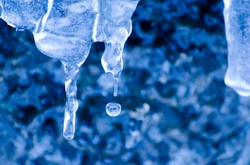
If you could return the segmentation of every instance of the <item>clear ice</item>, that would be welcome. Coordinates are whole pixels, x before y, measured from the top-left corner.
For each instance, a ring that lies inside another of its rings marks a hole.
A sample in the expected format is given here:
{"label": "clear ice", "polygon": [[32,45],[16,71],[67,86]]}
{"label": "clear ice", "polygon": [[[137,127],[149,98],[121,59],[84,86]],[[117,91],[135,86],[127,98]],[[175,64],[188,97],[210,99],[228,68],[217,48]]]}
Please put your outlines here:
{"label": "clear ice", "polygon": [[[113,74],[115,82],[114,89],[114,96],[117,96],[118,81],[123,67],[122,53],[124,48],[124,45],[132,30],[131,18],[135,10],[139,0],[54,0],[0,0],[0,15],[2,19],[6,21],[9,25],[18,29],[27,29],[33,33],[36,45],[39,50],[46,55],[60,60],[64,66],[65,74],[65,87],[67,99],[65,109],[65,114],[63,134],[68,141],[74,137],[76,112],[78,108],[77,95],[77,75],[79,68],[84,62],[88,56],[92,42],[105,42],[105,50],[101,60],[102,65],[105,71]],[[114,116],[118,114],[122,107],[117,104],[109,103],[107,112]],[[108,108],[116,107],[118,110],[112,110]]]}
{"label": "clear ice", "polygon": [[249,11],[250,5],[250,0],[224,0],[225,7],[224,8],[224,14],[226,29],[226,34],[228,46],[228,54],[229,52],[228,61],[228,67],[225,78],[225,83],[229,86],[233,88],[237,93],[243,96],[250,96],[250,74],[248,74],[250,71],[250,9]]}

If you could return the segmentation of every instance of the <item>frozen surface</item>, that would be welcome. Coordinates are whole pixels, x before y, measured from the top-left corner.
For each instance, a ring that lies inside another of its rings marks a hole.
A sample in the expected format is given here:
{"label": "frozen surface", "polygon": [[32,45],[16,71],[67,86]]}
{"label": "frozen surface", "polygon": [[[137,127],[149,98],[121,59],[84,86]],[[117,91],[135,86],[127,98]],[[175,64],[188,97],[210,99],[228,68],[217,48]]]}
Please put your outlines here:
{"label": "frozen surface", "polygon": [[[250,145],[250,98],[242,97],[224,84],[224,77],[227,66],[227,44],[224,31],[224,23],[223,12],[224,4],[222,0],[142,0],[138,5],[132,18],[133,30],[124,49],[124,69],[119,82],[118,95],[114,100],[112,74],[105,74],[100,63],[100,58],[103,53],[104,46],[101,42],[93,44],[88,58],[79,70],[78,85],[78,109],[76,117],[76,130],[74,138],[69,141],[65,140],[62,135],[63,125],[63,112],[65,108],[64,69],[59,61],[43,55],[37,49],[34,43],[32,34],[26,31],[18,31],[8,26],[4,21],[0,20],[0,145],[0,165],[25,164],[47,164],[60,165],[64,164],[81,165],[95,164],[100,165],[107,164],[184,165],[250,165],[249,151]],[[105,109],[106,103],[115,101],[122,104],[122,112],[116,117],[111,117],[106,114]]]}
{"label": "frozen surface", "polygon": [[64,134],[65,138],[69,140],[73,138],[75,129],[75,114],[78,108],[77,96],[77,85],[76,81],[79,68],[84,62],[88,56],[92,42],[105,42],[105,50],[101,60],[102,65],[105,71],[113,74],[115,80],[114,89],[114,96],[117,96],[118,81],[123,67],[123,61],[122,56],[124,45],[132,30],[131,17],[134,12],[139,0],[64,0],[60,1],[54,0],[34,0],[30,1],[22,0],[1,0],[0,6],[2,11],[1,16],[8,24],[18,29],[27,29],[33,33],[36,45],[39,50],[46,55],[51,57],[60,59],[64,65],[65,73],[65,88],[67,99],[65,109]]}
{"label": "frozen surface", "polygon": [[245,96],[250,96],[250,76],[249,74],[250,68],[250,13],[249,7],[250,7],[250,0],[224,0],[225,7],[224,10],[224,14],[226,29],[226,33],[228,45],[228,53],[229,51],[228,60],[228,67],[225,78],[225,83],[229,86],[236,90],[240,95]]}

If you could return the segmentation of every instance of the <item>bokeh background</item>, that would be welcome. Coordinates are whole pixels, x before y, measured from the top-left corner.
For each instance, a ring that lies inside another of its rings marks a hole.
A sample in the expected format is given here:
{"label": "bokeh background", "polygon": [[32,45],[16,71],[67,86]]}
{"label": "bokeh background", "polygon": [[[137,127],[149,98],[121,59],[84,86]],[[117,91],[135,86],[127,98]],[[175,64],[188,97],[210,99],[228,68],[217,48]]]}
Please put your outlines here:
{"label": "bokeh background", "polygon": [[[79,108],[77,112],[76,133],[75,138],[69,142],[62,137],[65,98],[64,83],[64,72],[61,64],[58,60],[49,58],[39,52],[35,46],[32,34],[27,31],[18,31],[6,25],[4,21],[0,20],[0,164],[5,165],[45,165],[69,164],[74,165],[86,165],[90,164],[101,165],[193,165],[250,165],[250,99],[238,96],[232,89],[226,87],[223,80],[227,65],[227,45],[225,37],[222,0],[141,0],[133,17],[133,31],[125,46],[124,57],[125,67],[119,83],[118,98],[113,98],[113,83],[110,75],[104,73],[100,61],[104,48],[103,43],[95,43],[87,60],[81,69],[78,79],[78,90]],[[117,117],[113,118],[108,116],[105,111],[105,106],[110,101],[118,101],[122,106],[122,113]]]}

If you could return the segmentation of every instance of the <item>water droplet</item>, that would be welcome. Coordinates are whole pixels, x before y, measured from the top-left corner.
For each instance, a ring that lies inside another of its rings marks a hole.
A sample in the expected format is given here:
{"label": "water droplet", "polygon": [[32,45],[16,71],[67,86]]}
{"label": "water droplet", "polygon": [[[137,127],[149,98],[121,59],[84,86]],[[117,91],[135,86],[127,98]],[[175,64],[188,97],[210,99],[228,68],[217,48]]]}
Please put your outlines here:
{"label": "water droplet", "polygon": [[111,102],[107,104],[106,107],[106,111],[108,115],[114,117],[119,115],[121,111],[121,105],[118,103]]}

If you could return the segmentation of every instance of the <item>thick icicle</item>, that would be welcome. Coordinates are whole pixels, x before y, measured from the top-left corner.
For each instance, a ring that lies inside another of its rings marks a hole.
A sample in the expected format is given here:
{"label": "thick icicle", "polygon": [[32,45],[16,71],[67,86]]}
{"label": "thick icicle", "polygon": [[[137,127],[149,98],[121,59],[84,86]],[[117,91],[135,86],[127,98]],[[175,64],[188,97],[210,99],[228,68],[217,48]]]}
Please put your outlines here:
{"label": "thick icicle", "polygon": [[225,83],[232,88],[237,91],[237,93],[243,96],[250,96],[250,77],[249,73],[250,69],[250,23],[250,0],[224,0],[225,7],[224,10],[224,14],[226,29],[226,34],[228,45],[228,67],[225,78]]}

